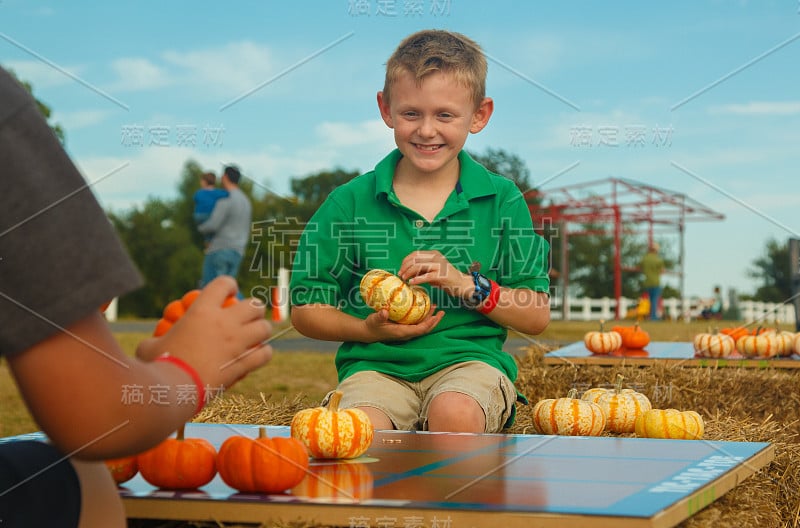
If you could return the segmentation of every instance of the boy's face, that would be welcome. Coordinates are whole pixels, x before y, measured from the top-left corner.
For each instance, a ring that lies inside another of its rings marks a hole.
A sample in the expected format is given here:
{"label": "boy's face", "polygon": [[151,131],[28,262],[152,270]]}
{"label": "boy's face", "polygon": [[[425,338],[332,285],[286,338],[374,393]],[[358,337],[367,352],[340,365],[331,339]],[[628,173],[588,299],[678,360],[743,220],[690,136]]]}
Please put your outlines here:
{"label": "boy's face", "polygon": [[443,170],[458,168],[457,156],[463,147],[469,133],[477,133],[485,127],[493,110],[493,101],[486,97],[476,108],[470,90],[455,80],[452,74],[435,72],[425,77],[419,86],[412,75],[406,72],[396,79],[392,86],[391,101],[387,103],[382,92],[378,92],[378,102],[383,120],[394,132],[395,142],[405,158],[419,173],[436,174]]}

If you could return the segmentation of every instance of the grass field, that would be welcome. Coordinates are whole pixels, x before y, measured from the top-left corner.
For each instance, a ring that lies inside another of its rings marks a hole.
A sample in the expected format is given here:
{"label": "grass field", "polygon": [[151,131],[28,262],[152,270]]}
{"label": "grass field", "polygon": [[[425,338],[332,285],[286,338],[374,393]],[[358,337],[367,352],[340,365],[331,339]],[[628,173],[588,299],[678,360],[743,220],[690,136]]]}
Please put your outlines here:
{"label": "grass field", "polygon": [[[322,353],[311,350],[294,350],[290,352],[276,353],[270,363],[252,374],[229,390],[228,394],[261,399],[262,395],[272,401],[300,398],[316,403],[336,384],[336,375],[332,353]],[[6,364],[2,362],[0,366],[0,401],[6,402],[0,407],[0,436],[8,436],[35,431],[37,427],[22,404]],[[649,332],[653,341],[691,341],[694,335],[709,328],[709,322],[700,321],[688,322],[644,322],[642,327]],[[580,340],[587,331],[599,329],[599,323],[582,321],[553,321],[540,336],[524,336],[533,343],[539,341],[568,343]],[[130,354],[134,353],[137,343],[149,335],[141,333],[117,333],[116,337],[125,351]],[[275,334],[282,333],[280,339],[299,337],[296,332],[283,323],[275,326]],[[716,326],[735,326],[742,323],[728,321],[716,321]]]}

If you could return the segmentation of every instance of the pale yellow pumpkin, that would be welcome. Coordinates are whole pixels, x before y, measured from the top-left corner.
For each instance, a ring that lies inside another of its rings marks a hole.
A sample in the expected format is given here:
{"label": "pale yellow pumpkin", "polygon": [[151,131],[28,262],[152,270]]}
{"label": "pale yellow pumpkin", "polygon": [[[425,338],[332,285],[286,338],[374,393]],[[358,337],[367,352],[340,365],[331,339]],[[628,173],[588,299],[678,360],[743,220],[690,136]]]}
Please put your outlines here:
{"label": "pale yellow pumpkin", "polygon": [[331,396],[327,407],[320,407],[301,410],[293,418],[290,428],[292,437],[301,441],[306,447],[311,456],[318,458],[343,459],[355,458],[360,456],[370,447],[374,434],[374,430],[370,419],[362,410],[353,408],[347,409],[339,409],[339,405],[342,395],[341,391],[335,391]]}
{"label": "pale yellow pumpkin", "polygon": [[736,349],[736,341],[732,336],[715,331],[708,333],[700,333],[695,336],[693,340],[693,345],[695,353],[698,357],[721,358],[725,358],[731,355]]}
{"label": "pale yellow pumpkin", "polygon": [[636,437],[672,439],[702,439],[704,432],[704,422],[701,416],[695,411],[680,411],[676,409],[652,409],[642,413],[636,420],[635,425]]}
{"label": "pale yellow pumpkin", "polygon": [[604,321],[600,321],[600,330],[587,332],[584,336],[584,343],[586,348],[593,353],[598,354],[609,354],[622,348],[622,337],[620,333],[614,330],[607,332],[603,331]]}
{"label": "pale yellow pumpkin", "polygon": [[431,307],[430,297],[425,289],[418,285],[411,286],[395,275],[381,269],[373,269],[365,274],[360,283],[360,293],[366,304],[377,311],[384,309],[388,310],[390,320],[403,324],[415,324],[422,320],[428,313]]}
{"label": "pale yellow pumpkin", "polygon": [[794,352],[794,342],[796,334],[793,332],[776,330],[775,334],[777,343],[777,355],[782,356],[791,356]]}
{"label": "pale yellow pumpkin", "polygon": [[777,337],[774,333],[760,333],[758,332],[754,335],[750,335],[742,337],[736,342],[737,350],[744,356],[757,358],[768,359],[778,355],[779,345]]}
{"label": "pale yellow pumpkin", "polygon": [[536,431],[541,434],[549,434],[575,436],[599,436],[604,430],[606,420],[602,410],[597,404],[576,398],[577,389],[572,388],[565,398],[540,400],[533,408],[533,424]]}
{"label": "pale yellow pumpkin", "polygon": [[615,387],[609,389],[603,388],[591,389],[585,392],[581,399],[588,401],[592,401],[600,407],[606,418],[606,430],[618,433],[634,433],[635,421],[639,415],[653,407],[647,396],[632,389],[622,389],[623,375],[618,375]]}

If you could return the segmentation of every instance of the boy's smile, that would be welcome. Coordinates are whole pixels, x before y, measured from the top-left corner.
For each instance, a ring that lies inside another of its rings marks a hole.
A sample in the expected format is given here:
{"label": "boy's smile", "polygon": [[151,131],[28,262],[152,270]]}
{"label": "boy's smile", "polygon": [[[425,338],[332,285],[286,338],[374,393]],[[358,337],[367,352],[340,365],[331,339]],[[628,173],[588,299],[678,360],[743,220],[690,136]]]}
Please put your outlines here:
{"label": "boy's smile", "polygon": [[395,141],[404,158],[400,163],[409,164],[405,169],[411,169],[414,175],[458,175],[458,154],[463,147],[469,133],[477,133],[486,125],[493,109],[492,99],[484,98],[476,109],[471,90],[457,81],[454,75],[449,73],[435,72],[424,77],[418,84],[410,73],[404,72],[392,83],[390,100],[385,99],[383,91],[378,93],[378,102],[383,120],[394,131]]}

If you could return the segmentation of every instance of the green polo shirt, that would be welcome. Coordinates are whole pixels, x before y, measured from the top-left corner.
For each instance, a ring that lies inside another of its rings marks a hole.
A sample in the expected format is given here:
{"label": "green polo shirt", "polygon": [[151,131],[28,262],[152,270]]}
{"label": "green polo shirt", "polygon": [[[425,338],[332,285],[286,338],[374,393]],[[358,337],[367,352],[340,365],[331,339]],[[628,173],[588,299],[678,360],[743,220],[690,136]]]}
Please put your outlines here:
{"label": "green polo shirt", "polygon": [[[458,184],[433,222],[401,204],[392,188],[394,170],[403,155],[396,149],[370,171],[337,188],[331,193],[306,226],[295,255],[290,286],[292,305],[321,303],[339,307],[344,312],[363,319],[374,311],[364,304],[359,292],[360,280],[367,271],[377,268],[397,273],[402,259],[414,250],[439,250],[460,271],[467,272],[472,262],[480,262],[482,273],[504,286],[549,292],[547,258],[550,245],[533,230],[531,215],[521,193],[511,180],[490,172],[462,151],[459,156],[461,170]],[[359,371],[373,370],[410,381],[418,381],[447,366],[472,360],[482,361],[497,368],[514,381],[517,375],[517,367],[513,357],[501,350],[508,331],[480,313],[463,308],[460,301],[439,289],[424,285],[438,309],[446,312],[440,323],[429,333],[407,341],[370,343],[344,342],[336,354],[336,365],[340,381]]]}

